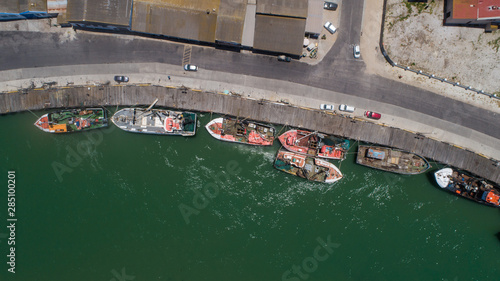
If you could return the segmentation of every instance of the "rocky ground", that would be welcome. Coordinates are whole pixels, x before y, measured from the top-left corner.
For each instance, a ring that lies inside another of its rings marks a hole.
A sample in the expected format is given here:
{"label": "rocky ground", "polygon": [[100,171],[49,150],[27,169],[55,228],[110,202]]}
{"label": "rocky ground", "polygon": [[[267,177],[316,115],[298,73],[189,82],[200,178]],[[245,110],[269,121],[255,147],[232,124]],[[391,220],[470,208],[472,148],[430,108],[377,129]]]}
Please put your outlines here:
{"label": "rocky ground", "polygon": [[[388,0],[384,33],[384,43],[389,56],[397,63],[441,77],[487,92],[500,95],[500,84],[499,80],[500,74],[500,30],[492,33],[485,33],[483,28],[455,27],[443,26],[444,8],[444,0],[431,0],[427,3],[409,3],[405,0]],[[483,99],[469,91],[461,90],[464,94],[466,99]],[[432,81],[433,84],[440,83]],[[496,102],[498,107],[500,102]],[[420,79],[429,79],[420,77]]]}

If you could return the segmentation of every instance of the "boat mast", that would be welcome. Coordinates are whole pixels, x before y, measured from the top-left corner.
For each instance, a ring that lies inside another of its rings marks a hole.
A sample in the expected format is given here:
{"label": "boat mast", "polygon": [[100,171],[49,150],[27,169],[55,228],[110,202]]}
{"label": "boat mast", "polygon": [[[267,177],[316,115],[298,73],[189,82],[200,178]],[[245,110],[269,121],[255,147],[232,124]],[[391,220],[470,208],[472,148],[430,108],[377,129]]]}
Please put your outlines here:
{"label": "boat mast", "polygon": [[156,99],[155,100],[145,111],[146,111],[146,112],[151,110],[154,105],[158,102],[158,98]]}

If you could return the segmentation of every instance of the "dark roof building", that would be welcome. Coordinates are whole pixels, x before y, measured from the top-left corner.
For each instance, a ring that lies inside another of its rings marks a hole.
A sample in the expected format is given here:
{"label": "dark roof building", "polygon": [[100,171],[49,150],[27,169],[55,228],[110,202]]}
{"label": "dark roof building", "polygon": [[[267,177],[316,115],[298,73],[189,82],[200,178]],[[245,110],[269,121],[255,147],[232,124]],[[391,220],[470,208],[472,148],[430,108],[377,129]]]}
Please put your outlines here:
{"label": "dark roof building", "polygon": [[215,37],[216,43],[225,43],[233,45],[241,45],[242,43],[243,30],[245,19],[247,4],[247,0],[221,0],[220,2],[219,13],[217,19],[217,24],[216,33]]}
{"label": "dark roof building", "polygon": [[215,34],[220,0],[187,0],[181,1],[169,0],[135,0],[133,9],[131,29],[132,31],[163,35],[173,37],[212,43],[215,42]]}
{"label": "dark roof building", "polygon": [[130,17],[133,0],[68,0],[66,11],[66,19],[68,22],[85,24],[86,25],[111,26],[124,27],[128,28],[130,21]]}
{"label": "dark roof building", "polygon": [[308,0],[259,0],[257,3],[255,25],[255,30],[253,48],[260,50],[293,55],[301,55],[303,40],[305,34],[306,18],[308,14]]}
{"label": "dark roof building", "polygon": [[302,46],[304,38],[305,26],[305,19],[295,18],[291,18],[269,15],[263,15],[257,14],[256,17],[255,31],[253,48],[265,51],[269,51],[277,53],[282,53],[296,55],[300,55],[302,52]]}
{"label": "dark roof building", "polygon": [[[310,6],[308,0],[164,0],[67,0],[66,21],[77,26],[110,29],[122,29],[130,31],[164,36],[219,45],[227,45],[275,53],[295,55],[301,55],[303,40],[306,28],[306,20]],[[321,30],[321,19],[316,19],[317,26],[311,30]],[[309,0],[317,3],[321,0]],[[321,14],[317,10],[314,14]]]}

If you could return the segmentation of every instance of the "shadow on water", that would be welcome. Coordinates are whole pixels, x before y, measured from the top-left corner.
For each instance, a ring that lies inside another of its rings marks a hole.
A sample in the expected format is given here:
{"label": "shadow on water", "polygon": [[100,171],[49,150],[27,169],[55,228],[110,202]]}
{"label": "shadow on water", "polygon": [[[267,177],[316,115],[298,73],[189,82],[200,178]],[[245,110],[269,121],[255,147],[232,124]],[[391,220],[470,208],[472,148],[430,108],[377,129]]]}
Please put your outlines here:
{"label": "shadow on water", "polygon": [[435,179],[434,174],[436,172],[440,169],[439,167],[435,169],[432,168],[430,169],[426,172],[426,176],[430,184],[434,187],[438,189],[442,190],[442,189],[437,183]]}

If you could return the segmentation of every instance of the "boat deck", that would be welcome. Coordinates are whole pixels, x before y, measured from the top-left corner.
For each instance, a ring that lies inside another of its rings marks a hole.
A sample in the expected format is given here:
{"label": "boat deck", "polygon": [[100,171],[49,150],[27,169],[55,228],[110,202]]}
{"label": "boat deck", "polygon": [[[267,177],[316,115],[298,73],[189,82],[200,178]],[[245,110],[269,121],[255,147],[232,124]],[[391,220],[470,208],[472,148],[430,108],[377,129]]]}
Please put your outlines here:
{"label": "boat deck", "polygon": [[499,187],[495,187],[487,182],[460,172],[454,169],[450,179],[451,180],[449,185],[445,187],[448,191],[455,193],[463,197],[485,204],[492,205],[498,207],[500,192]]}
{"label": "boat deck", "polygon": [[359,145],[358,149],[357,162],[359,164],[386,171],[403,174],[418,174],[424,172],[431,167],[424,158],[412,153],[406,152],[400,150],[375,146],[369,146]]}
{"label": "boat deck", "polygon": [[57,133],[65,133],[81,131],[100,128],[108,126],[106,111],[102,108],[88,108],[84,109],[71,109],[52,112],[44,115],[35,122],[35,125],[46,132]]}
{"label": "boat deck", "polygon": [[[222,127],[223,133],[227,135],[231,135],[237,138],[243,138],[248,139],[241,142],[247,142],[250,137],[251,131],[255,131],[259,135],[265,140],[272,143],[274,139],[274,129],[270,126],[265,125],[249,121],[226,118],[223,119]],[[248,129],[244,128],[247,127]]]}
{"label": "boat deck", "polygon": [[113,123],[122,129],[127,131],[134,132],[154,134],[187,135],[194,135],[196,128],[196,113],[182,112],[154,109],[149,111],[139,108],[125,108],[115,113],[112,118]]}
{"label": "boat deck", "polygon": [[312,181],[325,182],[334,182],[341,179],[342,175],[338,169],[332,164],[326,161],[291,152],[279,150],[274,163],[275,168],[284,172],[304,178]]}

